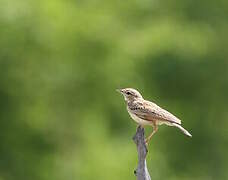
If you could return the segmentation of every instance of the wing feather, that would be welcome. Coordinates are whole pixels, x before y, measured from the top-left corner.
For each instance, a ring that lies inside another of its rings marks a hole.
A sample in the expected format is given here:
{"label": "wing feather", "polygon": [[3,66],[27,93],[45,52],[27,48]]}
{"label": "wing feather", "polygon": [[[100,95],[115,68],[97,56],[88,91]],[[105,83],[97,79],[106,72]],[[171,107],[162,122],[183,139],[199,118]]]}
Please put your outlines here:
{"label": "wing feather", "polygon": [[134,105],[130,107],[131,112],[138,116],[139,117],[146,120],[151,121],[158,120],[163,121],[167,121],[173,123],[181,124],[181,120],[177,118],[177,117],[165,110],[160,107],[154,103],[153,103],[149,101],[143,100],[142,102],[138,102],[134,103]]}

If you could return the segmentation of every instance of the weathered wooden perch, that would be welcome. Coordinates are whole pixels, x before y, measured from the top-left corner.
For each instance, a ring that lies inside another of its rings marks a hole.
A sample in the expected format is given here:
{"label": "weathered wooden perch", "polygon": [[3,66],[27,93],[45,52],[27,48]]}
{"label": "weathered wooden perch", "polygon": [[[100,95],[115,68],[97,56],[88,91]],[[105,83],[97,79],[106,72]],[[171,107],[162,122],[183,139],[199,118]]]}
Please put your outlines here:
{"label": "weathered wooden perch", "polygon": [[146,156],[148,151],[145,143],[144,130],[144,128],[140,126],[138,126],[136,133],[133,138],[134,141],[137,147],[138,155],[138,166],[134,173],[137,177],[137,180],[151,180],[147,167],[146,160]]}

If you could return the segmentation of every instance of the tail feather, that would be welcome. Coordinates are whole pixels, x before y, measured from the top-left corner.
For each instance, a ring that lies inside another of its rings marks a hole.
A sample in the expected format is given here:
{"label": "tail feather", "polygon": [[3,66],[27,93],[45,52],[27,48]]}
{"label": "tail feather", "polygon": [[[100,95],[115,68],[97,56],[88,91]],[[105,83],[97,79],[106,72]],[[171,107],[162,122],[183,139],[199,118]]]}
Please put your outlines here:
{"label": "tail feather", "polygon": [[178,128],[186,135],[190,137],[192,137],[192,135],[185,129],[180,125],[175,123],[172,123],[172,125]]}

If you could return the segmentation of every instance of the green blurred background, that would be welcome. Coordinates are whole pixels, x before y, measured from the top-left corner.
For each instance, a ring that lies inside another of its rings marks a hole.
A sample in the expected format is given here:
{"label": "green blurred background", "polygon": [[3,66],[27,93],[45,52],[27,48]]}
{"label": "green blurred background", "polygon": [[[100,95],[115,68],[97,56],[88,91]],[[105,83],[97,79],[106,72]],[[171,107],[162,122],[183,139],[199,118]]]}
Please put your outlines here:
{"label": "green blurred background", "polygon": [[[137,125],[132,121],[126,111],[123,97],[114,90],[118,87],[133,87],[139,90],[145,98],[153,101],[175,114],[182,120],[183,126],[193,134],[192,139],[186,137],[177,129],[160,125],[158,133],[153,137],[147,158],[149,171],[153,180],[213,180],[228,180],[228,49],[228,0],[202,0],[194,1],[173,0],[169,1],[159,0],[128,0],[124,1],[86,0],[0,0],[0,180],[95,180],[126,180],[135,179],[133,172],[137,164],[137,158],[136,147],[132,140]],[[148,126],[146,135],[152,130]]]}

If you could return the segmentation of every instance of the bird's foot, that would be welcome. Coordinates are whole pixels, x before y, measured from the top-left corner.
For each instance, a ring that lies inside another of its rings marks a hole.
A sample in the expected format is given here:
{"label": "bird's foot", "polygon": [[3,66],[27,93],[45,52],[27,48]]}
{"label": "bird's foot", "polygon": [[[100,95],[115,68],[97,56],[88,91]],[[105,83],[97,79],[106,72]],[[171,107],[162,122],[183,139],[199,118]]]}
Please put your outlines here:
{"label": "bird's foot", "polygon": [[146,139],[145,140],[145,144],[147,148],[149,144],[149,141]]}

